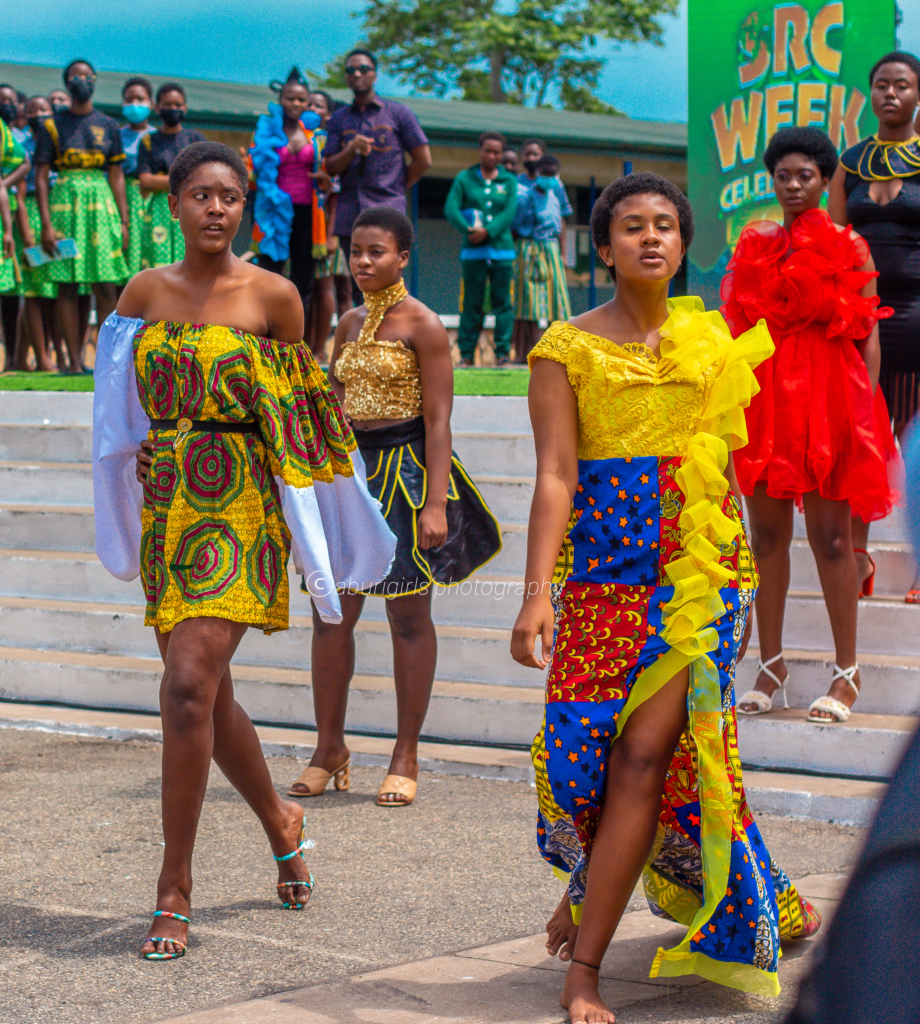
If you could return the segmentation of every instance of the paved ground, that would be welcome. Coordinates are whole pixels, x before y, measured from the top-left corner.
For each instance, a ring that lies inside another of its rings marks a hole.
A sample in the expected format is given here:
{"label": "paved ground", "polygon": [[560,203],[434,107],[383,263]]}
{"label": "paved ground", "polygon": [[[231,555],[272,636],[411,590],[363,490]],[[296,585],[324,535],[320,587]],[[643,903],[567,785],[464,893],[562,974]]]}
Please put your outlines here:
{"label": "paved ground", "polygon": [[[499,975],[519,956],[544,988],[528,990],[542,1008],[557,982],[535,939],[558,897],[558,884],[536,856],[532,841],[534,792],[527,784],[424,773],[418,804],[405,810],[382,810],[372,803],[382,772],[368,767],[354,770],[352,794],[309,801],[308,814],[317,846],[310,860],[318,885],[309,910],[300,916],[276,908],[270,854],[254,819],[216,769],[212,775],[196,856],[196,886],[190,956],[175,964],[149,964],[135,957],[149,920],[160,853],[158,745],[4,729],[0,734],[0,855],[4,889],[0,901],[0,973],[4,974],[1,1024],[59,1021],[69,1024],[149,1022],[324,982],[326,986],[279,997],[271,1004],[289,1016],[306,999],[331,1007],[349,976],[367,980],[380,1007],[388,1002],[379,993],[400,989],[383,969],[415,978],[462,961],[489,965],[457,976],[462,983],[484,969]],[[702,984],[646,992],[619,1016],[622,1022],[669,1021],[773,1022],[781,1019],[778,1005]],[[764,817],[760,821],[769,846],[792,877],[838,872],[853,862],[862,835],[856,828]],[[490,1002],[488,1021],[562,1020],[550,1005],[537,1016]],[[380,1021],[441,1021],[413,994],[415,1010],[407,1016],[394,1003]],[[296,776],[302,762],[274,757],[270,767],[279,786]],[[645,911],[629,918],[648,943],[651,917]],[[350,1011],[321,1019],[375,1022],[379,1017]],[[243,1022],[257,1017],[222,1011],[207,1020]],[[608,984],[624,997],[631,991],[615,969]],[[624,933],[621,953],[646,956]],[[781,974],[786,987],[798,972],[792,957]],[[429,958],[426,966],[392,967]],[[460,958],[444,957],[459,950],[474,950]]]}

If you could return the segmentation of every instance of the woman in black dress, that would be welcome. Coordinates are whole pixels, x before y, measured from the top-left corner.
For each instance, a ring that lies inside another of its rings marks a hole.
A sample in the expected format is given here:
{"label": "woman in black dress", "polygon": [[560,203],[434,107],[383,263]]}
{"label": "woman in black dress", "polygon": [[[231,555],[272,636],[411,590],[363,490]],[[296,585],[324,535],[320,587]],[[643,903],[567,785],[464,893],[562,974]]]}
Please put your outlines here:
{"label": "woman in black dress", "polygon": [[[880,305],[894,308],[894,316],[879,322],[882,359],[879,386],[894,422],[895,432],[899,438],[920,406],[920,141],[914,131],[914,119],[920,99],[920,61],[910,53],[897,51],[880,58],[870,72],[871,105],[880,125],[877,133],[845,151],[829,188],[828,213],[837,224],[850,224],[866,240],[879,275],[877,282]],[[860,560],[861,595],[871,595],[874,565],[865,550],[868,538],[868,525],[853,519],[853,542]],[[906,596],[907,603],[920,603],[920,578]]]}

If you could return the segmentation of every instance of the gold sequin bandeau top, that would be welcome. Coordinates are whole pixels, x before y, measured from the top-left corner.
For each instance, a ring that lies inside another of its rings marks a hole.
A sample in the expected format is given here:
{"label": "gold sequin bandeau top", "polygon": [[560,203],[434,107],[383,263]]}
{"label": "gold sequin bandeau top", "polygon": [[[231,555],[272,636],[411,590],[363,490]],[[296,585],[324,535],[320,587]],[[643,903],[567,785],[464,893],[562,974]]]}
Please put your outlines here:
{"label": "gold sequin bandeau top", "polygon": [[368,314],[356,341],[345,345],[335,366],[335,376],[345,387],[345,414],[354,420],[405,419],[422,415],[422,400],[419,365],[416,354],[401,341],[377,340],[375,334],[387,310],[405,298],[408,293],[401,279],[396,285],[364,296]]}

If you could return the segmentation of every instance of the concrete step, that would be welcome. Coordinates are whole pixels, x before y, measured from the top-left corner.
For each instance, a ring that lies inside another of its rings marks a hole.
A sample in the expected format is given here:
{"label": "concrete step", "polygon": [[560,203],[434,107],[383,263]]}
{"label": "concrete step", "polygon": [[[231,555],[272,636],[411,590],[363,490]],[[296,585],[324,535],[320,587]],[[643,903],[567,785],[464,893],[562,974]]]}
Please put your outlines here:
{"label": "concrete step", "polygon": [[[920,715],[920,656],[873,654],[863,652],[858,655],[862,685],[857,707],[859,711],[871,714],[909,716]],[[796,650],[786,647],[785,662],[790,674],[787,695],[791,708],[805,709],[818,697],[828,692],[833,671],[834,655],[832,651]],[[738,666],[736,678],[736,699],[752,688],[756,680],[759,651],[752,644],[745,658]],[[783,709],[782,695],[775,695],[774,708]]]}
{"label": "concrete step", "polygon": [[5,503],[66,506],[93,506],[93,494],[91,464],[83,463],[11,461],[0,461],[0,493]]}
{"label": "concrete step", "polygon": [[92,420],[93,394],[76,392],[4,391],[0,393],[0,420],[4,423],[47,425],[76,425],[91,426]]}
{"label": "concrete step", "polygon": [[[159,658],[134,658],[86,653],[0,648],[0,700],[52,701],[88,707],[157,711],[162,664]],[[436,680],[423,735],[440,740],[470,740],[495,746],[529,746],[541,724],[543,703],[543,687],[507,688],[493,685]],[[303,670],[233,663],[234,694],[255,721],[309,728],[315,727],[311,672]],[[390,676],[356,675],[351,683],[346,729],[358,732],[396,734],[396,708],[394,684]]]}
{"label": "concrete step", "polygon": [[[0,646],[15,646],[38,650],[79,651],[130,657],[157,657],[153,630],[143,625],[143,607],[111,603],[0,597]],[[510,631],[506,629],[439,624],[437,628],[439,651],[438,678],[462,682],[478,682],[510,687],[542,686],[542,673],[516,664],[509,655]],[[237,655],[241,663],[309,670],[313,620],[305,616],[291,616],[290,629],[268,637],[255,630],[248,630]],[[356,673],[382,676],[392,673],[392,650],[388,623],[363,617],[356,631]]]}
{"label": "concrete step", "polygon": [[738,717],[739,752],[743,763],[758,768],[814,772],[827,775],[876,779],[888,778],[917,726],[916,717],[877,715],[854,712],[847,723],[828,725],[808,724],[801,709],[789,709],[754,718]]}
{"label": "concrete step", "polygon": [[14,504],[0,503],[0,547],[7,549],[18,549],[78,552],[86,553],[95,551],[94,519],[92,506],[58,506],[39,504]]}
{"label": "concrete step", "polygon": [[[907,542],[873,540],[870,536],[869,551],[876,563],[875,593],[900,598],[910,589],[917,571],[916,563],[910,546]],[[794,539],[790,551],[792,590],[817,592],[822,590],[816,564],[807,541],[803,539]]]}
{"label": "concrete step", "polygon": [[[886,790],[885,782],[745,769],[743,777],[747,801],[752,811],[860,826],[868,826]],[[101,710],[95,708],[41,704],[9,699],[0,701],[0,729],[37,730],[65,735],[87,736],[106,741],[162,742],[162,724],[158,715],[140,712]],[[482,778],[533,782],[533,768],[529,751],[498,746],[454,744],[422,741],[419,748],[421,770]],[[265,755],[309,758],[316,748],[317,732],[300,726],[258,725],[257,730]],[[393,736],[345,731],[353,764],[383,768],[389,763]],[[352,700],[358,697],[358,687],[353,685]]]}
{"label": "concrete step", "polygon": [[[93,500],[91,464],[56,462],[0,461],[0,493],[7,504],[20,504],[92,506]],[[493,513],[500,522],[527,526],[533,489],[533,478],[498,475],[483,476],[470,473]]]}
{"label": "concrete step", "polygon": [[453,431],[453,448],[469,473],[476,476],[493,474],[498,470],[506,474],[535,479],[536,461],[533,438],[530,433],[489,433],[466,431]]}
{"label": "concrete step", "polygon": [[[920,606],[905,604],[902,599],[875,597],[859,601],[857,647],[860,652],[879,654],[912,655],[917,651],[917,631],[920,627]],[[784,645],[789,648],[816,651],[825,651],[834,647],[830,623],[821,593],[790,592],[787,598],[784,625]],[[757,628],[755,619],[754,636],[756,642]]]}
{"label": "concrete step", "polygon": [[90,426],[57,424],[20,424],[0,423],[0,459],[5,460],[50,462],[83,463],[90,462],[92,458],[92,430]]}
{"label": "concrete step", "polygon": [[[851,778],[887,779],[918,721],[911,717],[854,713],[847,724],[826,726],[807,723],[801,710],[789,710],[754,719],[739,719],[739,750],[743,764],[760,769],[798,771]],[[157,658],[132,658],[92,653],[45,651],[0,647],[0,700],[55,701],[80,706],[155,711],[161,666]],[[542,718],[543,691],[535,687],[510,688],[438,680],[423,734],[428,738],[449,741],[475,740],[495,745],[528,747]],[[233,670],[236,694],[254,720],[282,725],[313,726],[312,679],[308,671],[247,664],[243,652]],[[348,730],[391,735],[395,727],[395,700],[391,678],[360,675],[355,678],[349,702]]]}
{"label": "concrete step", "polygon": [[[0,549],[0,595],[51,600],[62,598],[73,601],[110,603],[133,607],[137,605],[141,591],[139,580],[129,584],[112,577],[92,553],[13,549]],[[436,586],[433,591],[433,616],[436,622],[448,624],[511,628],[520,609],[523,596],[523,582],[512,577],[483,571],[463,583],[448,587]],[[292,561],[288,568],[293,586],[290,603],[291,614],[305,616],[311,615],[309,596],[299,589],[299,580]],[[383,622],[386,616],[384,599],[370,597],[365,603],[364,618]]]}

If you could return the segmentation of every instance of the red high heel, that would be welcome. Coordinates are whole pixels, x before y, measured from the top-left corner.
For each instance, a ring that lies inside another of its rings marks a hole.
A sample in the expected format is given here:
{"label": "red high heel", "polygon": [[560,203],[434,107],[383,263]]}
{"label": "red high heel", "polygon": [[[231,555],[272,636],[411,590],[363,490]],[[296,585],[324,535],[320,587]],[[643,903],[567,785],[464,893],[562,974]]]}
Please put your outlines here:
{"label": "red high heel", "polygon": [[853,548],[854,553],[866,555],[871,566],[871,573],[862,581],[858,596],[859,599],[873,596],[874,590],[874,579],[876,572],[876,564],[870,554],[864,549],[859,549]]}

